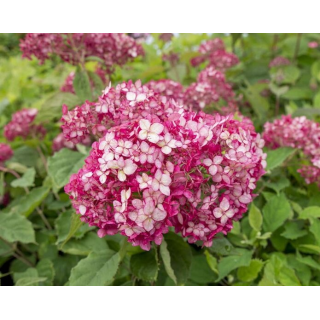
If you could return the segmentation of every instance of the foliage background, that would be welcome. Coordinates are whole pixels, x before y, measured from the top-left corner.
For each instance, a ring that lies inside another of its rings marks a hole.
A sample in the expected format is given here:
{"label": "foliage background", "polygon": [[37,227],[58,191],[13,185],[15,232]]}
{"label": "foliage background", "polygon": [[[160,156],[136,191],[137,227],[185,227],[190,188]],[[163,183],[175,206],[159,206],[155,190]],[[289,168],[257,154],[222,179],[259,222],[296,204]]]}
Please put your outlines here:
{"label": "foliage background", "polygon": [[[6,163],[6,167],[22,176],[19,180],[13,174],[0,172],[0,196],[9,191],[11,200],[7,207],[0,206],[0,279],[3,285],[224,285],[320,285],[320,193],[317,185],[307,185],[296,171],[299,165],[299,151],[287,148],[268,151],[268,171],[258,184],[256,191],[259,195],[251,205],[249,211],[227,236],[218,236],[210,249],[188,244],[180,236],[170,232],[161,246],[145,252],[128,244],[121,235],[98,238],[95,229],[81,223],[71,208],[70,201],[62,190],[70,175],[81,167],[88,152],[88,148],[78,147],[78,152],[65,149],[53,155],[51,146],[52,140],[60,131],[61,104],[73,106],[83,103],[80,96],[60,92],[60,88],[68,74],[76,69],[57,59],[46,61],[43,65],[22,58],[18,43],[23,34],[1,34],[0,39],[0,132],[11,117],[12,113],[22,108],[38,108],[39,112],[36,121],[44,124],[48,133],[43,141],[35,139],[22,140],[17,139],[10,144],[14,151],[14,156]],[[257,130],[261,132],[266,121],[271,121],[281,114],[304,115],[318,122],[320,114],[320,48],[308,48],[308,43],[312,41],[320,42],[320,34],[180,34],[167,43],[160,40],[158,34],[153,34],[143,44],[146,56],[115,70],[111,78],[112,84],[131,79],[141,79],[143,83],[152,80],[169,78],[187,85],[194,82],[203,65],[193,69],[189,60],[196,56],[199,43],[210,38],[221,37],[229,50],[234,52],[240,59],[240,64],[227,72],[227,77],[237,95],[241,112],[252,119]],[[269,61],[280,55],[289,59],[293,64],[276,70],[268,67]],[[179,61],[175,66],[161,59],[162,54],[178,53]],[[94,71],[96,62],[91,61],[86,64],[87,71]],[[0,142],[6,142],[1,133]]]}

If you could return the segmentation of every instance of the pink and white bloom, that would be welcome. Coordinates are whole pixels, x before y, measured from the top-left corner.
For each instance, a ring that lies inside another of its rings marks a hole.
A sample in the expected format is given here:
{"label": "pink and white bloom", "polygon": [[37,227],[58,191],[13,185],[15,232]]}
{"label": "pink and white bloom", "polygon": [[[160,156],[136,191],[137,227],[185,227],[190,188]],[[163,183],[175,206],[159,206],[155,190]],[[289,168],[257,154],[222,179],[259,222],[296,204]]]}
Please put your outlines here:
{"label": "pink and white bloom", "polygon": [[234,212],[232,208],[230,208],[230,204],[227,198],[223,198],[223,199],[220,203],[219,207],[214,209],[213,211],[213,215],[217,218],[220,219],[222,225],[225,225],[228,220],[229,219],[230,219],[234,216]]}
{"label": "pink and white bloom", "polygon": [[143,119],[139,121],[140,128],[139,135],[139,139],[144,140],[146,139],[155,144],[160,140],[160,135],[163,131],[164,130],[164,126],[160,123],[155,123],[151,124],[149,120]]}
{"label": "pink and white bloom", "polygon": [[153,190],[156,191],[160,190],[163,194],[169,196],[170,194],[170,190],[169,185],[171,184],[172,180],[169,174],[167,173],[162,173],[161,170],[158,169],[155,174],[155,176],[153,180],[151,185]]}

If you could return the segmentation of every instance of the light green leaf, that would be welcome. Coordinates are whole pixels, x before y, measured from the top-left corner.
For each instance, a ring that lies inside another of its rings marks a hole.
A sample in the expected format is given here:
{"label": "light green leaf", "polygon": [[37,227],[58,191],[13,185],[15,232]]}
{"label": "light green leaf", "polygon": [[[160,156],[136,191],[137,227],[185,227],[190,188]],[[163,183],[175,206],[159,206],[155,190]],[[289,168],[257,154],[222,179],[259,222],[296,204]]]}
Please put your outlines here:
{"label": "light green leaf", "polygon": [[307,99],[311,99],[313,95],[313,91],[311,89],[302,87],[295,87],[293,88],[289,88],[291,89],[282,96],[282,97],[289,100],[294,100]]}
{"label": "light green leaf", "polygon": [[21,197],[16,199],[12,202],[10,204],[4,211],[4,212],[9,213],[13,213],[21,215],[25,215],[27,217],[35,210],[47,196],[49,192],[49,188],[45,187],[39,187],[31,190],[31,192]]}
{"label": "light green leaf", "polygon": [[240,280],[246,282],[250,282],[257,278],[263,266],[263,262],[257,259],[252,259],[249,266],[244,266],[239,268],[237,272],[237,276],[239,279]]}
{"label": "light green leaf", "polygon": [[315,237],[318,245],[320,245],[320,220],[317,219],[316,221],[316,219],[312,221],[311,224],[310,228],[309,228],[311,232]]}
{"label": "light green leaf", "polygon": [[69,181],[70,176],[78,171],[84,164],[84,160],[86,156],[78,152],[75,152],[65,148],[64,148],[57,152],[52,156],[54,157],[49,157],[48,162],[48,174],[52,179],[57,189],[59,189],[66,185]]}
{"label": "light green leaf", "polygon": [[311,206],[306,208],[300,213],[299,218],[300,219],[307,219],[320,218],[320,207],[315,206]]}
{"label": "light green leaf", "polygon": [[280,235],[284,237],[292,240],[305,236],[307,233],[307,231],[302,229],[302,227],[304,226],[297,222],[290,221],[286,223],[284,227],[285,227],[285,231]]}
{"label": "light green leaf", "polygon": [[271,198],[267,202],[263,209],[263,227],[264,231],[274,232],[278,228],[290,217],[291,213],[291,208],[289,203],[287,199],[283,193],[279,195],[275,195]]}
{"label": "light green leaf", "polygon": [[297,254],[297,260],[302,263],[306,265],[311,267],[312,268],[320,271],[320,264],[318,263],[310,256],[303,257],[299,254]]}
{"label": "light green leaf", "polygon": [[35,233],[31,222],[24,216],[19,214],[11,213],[7,214],[1,213],[0,216],[0,236],[4,239],[9,242],[13,242],[18,241],[24,243],[35,243]]}
{"label": "light green leaf", "polygon": [[218,264],[219,277],[217,281],[219,281],[225,277],[232,271],[237,268],[243,266],[249,266],[251,260],[252,252],[244,249],[238,249],[238,255],[234,255],[226,257],[223,257]]}
{"label": "light green leaf", "polygon": [[130,268],[134,276],[138,278],[139,279],[146,281],[154,281],[157,279],[158,273],[158,261],[157,257],[156,252],[154,249],[150,250],[150,251],[137,254],[131,256],[130,263]]}
{"label": "light green leaf", "polygon": [[38,286],[40,282],[46,281],[47,278],[45,277],[39,277],[37,269],[33,268],[29,268],[24,272],[18,273],[14,273],[14,277],[15,285],[18,286]]}
{"label": "light green leaf", "polygon": [[301,286],[301,284],[293,269],[290,268],[286,266],[282,267],[278,278],[280,283],[285,286]]}
{"label": "light green leaf", "polygon": [[36,267],[39,277],[44,278],[46,278],[46,280],[39,284],[41,285],[48,286],[52,286],[55,274],[55,272],[53,264],[49,259],[43,259],[39,261]]}
{"label": "light green leaf", "polygon": [[108,250],[99,254],[91,252],[88,257],[81,260],[71,271],[69,282],[69,286],[103,286],[110,285],[113,281],[117,271],[120,262],[120,258],[119,254],[111,250]]}
{"label": "light green leaf", "polygon": [[281,165],[288,157],[294,153],[295,149],[287,147],[284,147],[273,150],[267,150],[267,165],[266,170],[271,170]]}
{"label": "light green leaf", "polygon": [[304,245],[299,245],[298,249],[302,252],[306,253],[315,254],[320,254],[320,246],[313,245],[309,244],[302,244]]}
{"label": "light green leaf", "polygon": [[254,203],[251,203],[249,213],[249,223],[252,228],[257,231],[260,231],[262,225],[263,219],[262,215],[260,211],[255,205]]}
{"label": "light green leaf", "polygon": [[216,273],[217,275],[218,273],[217,264],[218,266],[217,260],[214,256],[210,254],[208,250],[205,251],[205,257],[206,255],[207,262],[212,271]]}
{"label": "light green leaf", "polygon": [[27,167],[34,167],[37,162],[37,160],[39,156],[38,152],[33,148],[26,146],[22,146],[21,148],[15,149],[13,157],[7,162],[12,163],[18,163]]}
{"label": "light green leaf", "polygon": [[83,101],[73,94],[68,92],[58,92],[49,97],[43,104],[40,109],[35,120],[36,123],[41,123],[53,121],[55,119],[60,119],[62,116],[62,107],[64,103],[68,106],[69,110],[74,108],[77,104],[78,105],[85,101]]}
{"label": "light green leaf", "polygon": [[87,72],[82,70],[78,69],[75,75],[73,82],[73,86],[76,94],[79,99],[83,102],[87,100],[92,100],[92,95],[90,82],[89,77]]}
{"label": "light green leaf", "polygon": [[186,74],[186,66],[183,64],[179,64],[171,69],[171,70],[167,72],[167,76],[171,79],[177,82],[183,82],[183,80]]}
{"label": "light green leaf", "polygon": [[320,92],[318,92],[314,97],[313,102],[313,106],[316,108],[320,108]]}
{"label": "light green leaf", "polygon": [[14,180],[11,182],[11,186],[14,187],[23,187],[21,188],[29,187],[34,185],[34,181],[36,173],[35,169],[33,168],[29,168],[23,175],[21,178]]}
{"label": "light green leaf", "polygon": [[164,236],[164,240],[160,247],[160,251],[162,259],[164,263],[165,268],[170,278],[174,281],[179,285],[185,284],[188,278],[190,270],[192,258],[191,250],[188,244],[184,242],[180,235],[170,232]]}
{"label": "light green leaf", "polygon": [[101,253],[109,249],[107,243],[104,238],[99,238],[96,233],[89,232],[81,239],[71,239],[60,249],[65,253],[77,255],[85,255],[85,256],[89,255],[89,253],[93,252],[97,253]]}
{"label": "light green leaf", "polygon": [[272,189],[276,191],[278,195],[280,192],[280,191],[289,186],[290,186],[290,181],[286,178],[282,176],[281,179],[275,182],[273,182],[265,183],[265,184],[267,187]]}

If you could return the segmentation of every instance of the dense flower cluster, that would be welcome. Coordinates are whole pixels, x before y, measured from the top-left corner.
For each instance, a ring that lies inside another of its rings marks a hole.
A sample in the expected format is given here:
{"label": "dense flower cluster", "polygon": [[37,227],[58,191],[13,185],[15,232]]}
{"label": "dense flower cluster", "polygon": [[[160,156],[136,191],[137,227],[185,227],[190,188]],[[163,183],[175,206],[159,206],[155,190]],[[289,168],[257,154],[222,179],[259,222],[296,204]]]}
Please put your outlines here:
{"label": "dense flower cluster", "polygon": [[149,89],[155,91],[153,92],[158,93],[170,99],[174,99],[178,104],[182,104],[184,99],[184,90],[183,86],[179,83],[169,79],[163,79],[161,80],[148,82],[146,85]]}
{"label": "dense flower cluster", "polygon": [[7,161],[9,159],[13,156],[13,151],[9,145],[2,143],[0,143],[0,165],[3,162]]}
{"label": "dense flower cluster", "polygon": [[10,141],[14,140],[15,138],[19,136],[23,138],[28,138],[26,137],[35,135],[39,137],[43,137],[46,133],[46,132],[43,126],[34,124],[33,123],[38,111],[37,109],[25,109],[18,111],[12,115],[12,120],[4,128],[4,136]]}
{"label": "dense flower cluster", "polygon": [[71,64],[76,65],[80,63],[84,63],[84,59],[88,57],[94,56],[102,59],[108,72],[112,72],[115,65],[123,65],[129,60],[143,54],[143,49],[141,45],[137,43],[134,39],[124,34],[118,33],[89,33],[59,34],[29,33],[21,42],[20,47],[25,58],[30,58],[34,55],[42,64],[52,54],[58,55],[65,61]]}
{"label": "dense flower cluster", "polygon": [[[160,117],[149,112],[124,124],[110,128],[101,139],[93,144],[91,152],[84,167],[76,174],[72,175],[65,190],[70,196],[74,207],[82,220],[99,228],[98,236],[110,235],[120,232],[134,245],[149,251],[152,240],[159,245],[171,225],[192,243],[199,240],[206,246],[210,246],[215,235],[219,232],[227,233],[232,227],[232,221],[240,218],[252,200],[256,182],[264,172],[265,158],[262,149],[264,142],[255,131],[250,121],[237,121],[231,116],[209,115],[202,113],[185,112],[181,110],[170,112],[166,118],[160,112]],[[149,96],[147,92],[140,85],[124,84],[119,87],[127,90],[125,96],[139,108],[139,95]],[[148,103],[152,104],[154,96],[150,96]],[[104,95],[103,104],[107,101]],[[116,108],[122,108],[120,103]]]}
{"label": "dense flower cluster", "polygon": [[197,82],[190,85],[186,90],[184,96],[184,104],[193,110],[200,110],[207,106],[218,103],[222,99],[226,102],[226,106],[219,111],[226,113],[235,112],[237,109],[234,99],[235,95],[230,85],[226,81],[224,73],[218,70],[211,66],[209,66],[198,75]]}
{"label": "dense flower cluster", "polygon": [[281,118],[276,120],[272,123],[267,122],[264,127],[264,132],[263,136],[267,146],[274,149],[285,146],[294,148],[301,149],[312,165],[308,166],[305,166],[298,170],[306,180],[307,184],[318,181],[319,186],[320,178],[320,125],[317,123],[307,119],[305,116],[294,118],[290,115],[284,116],[284,114]]}
{"label": "dense flower cluster", "polygon": [[87,102],[81,106],[77,107],[69,112],[67,106],[63,106],[62,127],[65,139],[74,143],[83,143],[91,135],[100,137],[104,134],[106,130],[112,126],[117,125],[139,118],[143,118],[153,114],[164,120],[171,114],[182,111],[183,107],[179,105],[174,101],[158,94],[151,90],[147,86],[142,85],[140,81],[134,83],[130,82],[119,84],[115,87],[108,86],[99,98],[97,103],[93,103]]}
{"label": "dense flower cluster", "polygon": [[215,38],[207,41],[200,45],[199,50],[200,55],[192,59],[191,62],[193,66],[197,66],[206,61],[210,62],[208,65],[213,67],[218,70],[223,71],[239,63],[238,57],[233,54],[226,51],[223,41],[219,38]]}
{"label": "dense flower cluster", "polygon": [[287,59],[287,58],[280,56],[277,57],[270,61],[269,66],[269,68],[276,67],[284,66],[289,65],[291,64],[290,60]]}

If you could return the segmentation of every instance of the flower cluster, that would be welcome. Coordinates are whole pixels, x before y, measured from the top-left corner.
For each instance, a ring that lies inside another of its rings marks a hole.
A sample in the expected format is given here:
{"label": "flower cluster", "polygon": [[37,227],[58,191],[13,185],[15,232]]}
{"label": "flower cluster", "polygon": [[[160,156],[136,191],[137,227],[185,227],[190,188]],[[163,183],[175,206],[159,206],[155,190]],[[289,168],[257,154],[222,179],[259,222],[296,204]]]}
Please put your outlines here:
{"label": "flower cluster", "polygon": [[273,149],[285,146],[294,148],[301,149],[312,165],[303,167],[299,171],[305,178],[307,183],[311,183],[316,181],[320,181],[320,125],[317,123],[307,119],[305,116],[293,118],[289,115],[285,116],[283,115],[281,118],[276,120],[272,123],[267,122],[264,127],[264,132],[263,136],[267,146]]}
{"label": "flower cluster", "polygon": [[164,120],[171,114],[177,113],[182,111],[183,107],[165,96],[160,95],[151,90],[147,86],[142,85],[140,81],[133,83],[131,81],[119,84],[115,87],[108,86],[103,92],[96,103],[91,103],[87,102],[81,106],[77,107],[69,112],[67,106],[63,106],[62,127],[65,139],[74,143],[82,143],[91,135],[100,137],[104,134],[106,130],[112,126],[117,125],[139,118],[143,118],[153,114]]}
{"label": "flower cluster", "polygon": [[6,144],[2,143],[0,143],[0,164],[8,160],[13,156],[13,152],[10,146]]}
{"label": "flower cluster", "polygon": [[207,41],[200,45],[199,50],[200,55],[192,59],[190,63],[194,66],[197,66],[206,61],[208,61],[210,66],[211,66],[218,70],[223,71],[239,63],[238,57],[233,54],[226,51],[223,41],[219,38],[215,38]]}
{"label": "flower cluster", "polygon": [[[82,169],[71,177],[64,190],[71,196],[73,206],[81,216],[81,220],[99,228],[99,237],[120,233],[128,237],[129,242],[148,251],[152,241],[159,245],[171,225],[192,243],[199,240],[206,246],[211,246],[213,237],[219,232],[227,233],[232,227],[232,221],[240,218],[252,200],[256,182],[264,172],[265,158],[262,149],[264,142],[254,130],[250,121],[237,121],[231,116],[209,115],[202,113],[187,112],[183,110],[179,113],[171,113],[166,117],[148,112],[142,118],[138,117],[121,125],[110,128],[101,139],[93,144],[91,152]],[[137,101],[136,107],[139,108],[139,94],[148,95],[142,88],[131,84],[132,88],[140,89],[136,92],[131,90],[125,92],[130,101]],[[153,100],[151,95],[148,103],[152,104]],[[128,88],[124,83],[121,88]],[[121,103],[116,106],[120,108]]]}
{"label": "flower cluster", "polygon": [[276,67],[284,66],[289,65],[291,64],[290,60],[287,59],[287,58],[280,56],[277,57],[270,61],[269,66],[269,68]]}
{"label": "flower cluster", "polygon": [[179,83],[169,79],[164,79],[156,81],[151,81],[146,84],[147,87],[154,92],[167,97],[168,99],[172,99],[179,104],[182,104],[184,99],[184,90],[183,86]]}
{"label": "flower cluster", "polygon": [[315,41],[310,42],[308,43],[308,47],[312,49],[317,48],[319,45],[319,43]]}
{"label": "flower cluster", "polygon": [[209,66],[198,75],[197,82],[190,85],[186,90],[184,96],[184,104],[193,110],[200,110],[204,108],[213,104],[216,105],[222,98],[226,103],[228,105],[220,109],[221,112],[226,113],[235,112],[237,109],[234,99],[235,95],[230,85],[226,81],[224,73],[216,69],[212,66]]}
{"label": "flower cluster", "polygon": [[33,124],[33,122],[36,117],[38,110],[36,109],[25,109],[25,108],[19,111],[18,111],[12,115],[12,120],[4,128],[4,136],[10,141],[14,140],[15,138],[19,136],[25,139],[29,136],[33,136],[35,135],[39,137],[43,137],[46,133],[44,127],[40,125]]}
{"label": "flower cluster", "polygon": [[34,55],[42,63],[53,54],[60,56],[65,61],[71,64],[76,65],[80,63],[84,64],[84,60],[88,57],[94,56],[102,59],[107,71],[111,73],[115,65],[122,65],[131,59],[144,54],[142,46],[132,38],[124,34],[118,33],[90,33],[84,34],[80,33],[70,34],[57,34],[31,33],[26,35],[25,39],[21,41],[20,47],[23,53],[23,56],[30,59]]}

